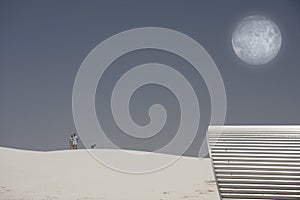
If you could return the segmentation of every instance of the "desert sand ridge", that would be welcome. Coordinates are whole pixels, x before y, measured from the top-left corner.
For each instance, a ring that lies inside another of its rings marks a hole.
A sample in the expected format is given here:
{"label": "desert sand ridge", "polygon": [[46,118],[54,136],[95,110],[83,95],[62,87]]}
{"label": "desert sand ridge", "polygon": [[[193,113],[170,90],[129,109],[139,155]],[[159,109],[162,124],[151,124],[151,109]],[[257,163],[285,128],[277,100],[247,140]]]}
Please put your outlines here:
{"label": "desert sand ridge", "polygon": [[[0,171],[0,200],[55,200],[59,199],[66,200],[99,200],[103,199],[112,200],[161,200],[194,199],[215,200],[219,199],[211,165],[211,160],[207,158],[203,159],[188,157],[182,157],[174,164],[162,170],[152,173],[135,175],[118,172],[107,167],[97,161],[85,150],[69,150],[44,152],[12,149],[8,148],[0,147],[1,170]],[[117,156],[115,152],[121,150],[97,150],[94,151],[100,151]]]}

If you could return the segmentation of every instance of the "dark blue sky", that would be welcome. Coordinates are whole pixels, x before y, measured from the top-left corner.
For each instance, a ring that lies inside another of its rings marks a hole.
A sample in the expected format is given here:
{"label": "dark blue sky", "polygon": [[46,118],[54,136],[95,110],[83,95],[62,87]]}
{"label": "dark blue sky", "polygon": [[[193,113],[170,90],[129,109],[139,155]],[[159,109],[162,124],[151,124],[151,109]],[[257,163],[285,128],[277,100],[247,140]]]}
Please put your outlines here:
{"label": "dark blue sky", "polygon": [[[227,95],[227,124],[300,124],[300,65],[299,49],[300,45],[300,2],[285,0],[245,1],[144,1],[5,1],[1,0],[0,5],[0,105],[0,146],[41,150],[64,149],[68,147],[67,140],[70,132],[76,131],[72,115],[72,89],[76,74],[84,58],[100,42],[113,35],[132,28],[152,26],[170,28],[184,33],[199,42],[209,53],[217,65],[223,78]],[[231,44],[231,35],[234,28],[241,19],[254,14],[264,15],[274,21],[281,30],[283,40],[280,52],[274,60],[264,66],[251,66],[242,62],[233,52]],[[189,65],[172,54],[151,50],[133,52],[120,58],[112,66],[112,74],[111,83],[118,77],[117,67],[128,67],[138,63],[157,62],[165,63],[181,69],[184,75],[194,74]],[[142,99],[148,94],[146,105],[157,102],[157,96],[161,97],[161,104],[170,104],[168,109],[172,117],[164,130],[167,142],[177,127],[176,100],[172,100],[172,95],[160,88],[152,86],[139,93],[134,100],[138,105],[132,110],[135,120],[145,119],[139,109],[144,109]],[[108,86],[99,86],[96,97],[99,120],[109,132],[118,133],[108,110],[109,104],[102,103],[109,97]],[[109,136],[121,146],[129,148],[151,150],[162,145],[164,140],[159,139],[137,145],[137,141],[130,143],[129,139],[117,134]],[[192,81],[200,77],[190,75],[191,82],[197,85],[198,96],[202,98],[203,125],[207,124],[210,114],[208,93],[203,81]],[[204,133],[204,128],[199,133],[194,143],[188,151],[186,155],[197,155],[200,141]]]}

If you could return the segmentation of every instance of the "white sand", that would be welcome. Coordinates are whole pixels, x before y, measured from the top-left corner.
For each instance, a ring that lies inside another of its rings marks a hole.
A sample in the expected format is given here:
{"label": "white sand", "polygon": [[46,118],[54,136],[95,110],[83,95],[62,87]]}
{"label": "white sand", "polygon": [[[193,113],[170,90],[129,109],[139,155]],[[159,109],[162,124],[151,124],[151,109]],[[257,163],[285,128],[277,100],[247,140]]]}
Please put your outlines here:
{"label": "white sand", "polygon": [[[41,152],[27,151],[4,148],[0,148],[0,200],[14,199],[23,200],[54,200],[58,199],[67,200],[100,200],[104,199],[111,200],[173,200],[182,199],[186,200],[190,199],[197,200],[217,200],[219,199],[212,171],[210,159],[204,159],[184,157],[180,158],[176,163],[167,168],[154,173],[137,175],[121,173],[108,168],[98,162],[91,157],[86,150],[66,151]],[[109,153],[116,150],[105,150]]]}

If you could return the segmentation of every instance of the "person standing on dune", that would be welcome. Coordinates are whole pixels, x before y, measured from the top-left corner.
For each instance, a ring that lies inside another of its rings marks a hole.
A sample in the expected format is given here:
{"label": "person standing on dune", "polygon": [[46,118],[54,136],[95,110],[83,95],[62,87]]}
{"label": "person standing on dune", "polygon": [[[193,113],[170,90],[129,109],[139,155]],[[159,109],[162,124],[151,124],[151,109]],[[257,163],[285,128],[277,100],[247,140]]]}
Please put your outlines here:
{"label": "person standing on dune", "polygon": [[74,149],[74,145],[73,144],[74,138],[72,133],[69,139],[69,141],[70,149]]}
{"label": "person standing on dune", "polygon": [[78,143],[79,138],[78,137],[75,132],[73,135],[73,149],[77,149]]}

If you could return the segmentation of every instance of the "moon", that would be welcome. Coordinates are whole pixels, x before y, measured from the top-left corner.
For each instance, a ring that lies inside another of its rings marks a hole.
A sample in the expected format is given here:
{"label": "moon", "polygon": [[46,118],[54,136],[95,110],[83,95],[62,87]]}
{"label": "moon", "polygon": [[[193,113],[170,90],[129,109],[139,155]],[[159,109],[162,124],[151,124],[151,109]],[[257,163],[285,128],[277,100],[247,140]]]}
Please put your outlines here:
{"label": "moon", "polygon": [[243,61],[248,64],[255,65],[262,65],[267,63],[274,59],[277,55],[280,49],[282,41],[281,33],[278,27],[274,22],[267,18],[262,16],[255,15],[244,18],[237,26],[233,33],[232,38],[232,44],[234,51],[239,58]]}

